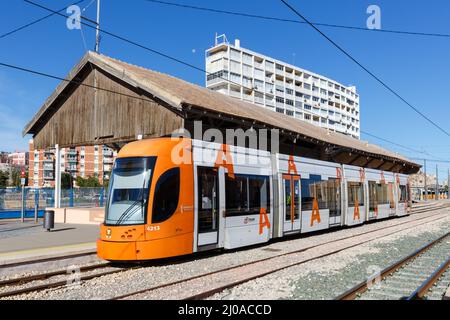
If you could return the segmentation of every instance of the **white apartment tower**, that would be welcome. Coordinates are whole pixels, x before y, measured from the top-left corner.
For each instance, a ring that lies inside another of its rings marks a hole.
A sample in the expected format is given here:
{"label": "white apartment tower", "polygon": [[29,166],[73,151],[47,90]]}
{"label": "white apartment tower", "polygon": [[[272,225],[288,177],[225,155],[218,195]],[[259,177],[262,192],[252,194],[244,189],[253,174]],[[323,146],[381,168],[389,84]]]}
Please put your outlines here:
{"label": "white apartment tower", "polygon": [[[335,81],[320,75],[240,47],[240,42],[236,39],[234,45],[228,43],[225,36],[216,37],[216,45],[206,51],[206,87],[224,94],[265,107],[276,112],[282,113],[327,129],[349,135],[355,138],[360,139],[360,112],[359,97],[354,86],[345,86]],[[219,37],[224,40],[218,42]]]}

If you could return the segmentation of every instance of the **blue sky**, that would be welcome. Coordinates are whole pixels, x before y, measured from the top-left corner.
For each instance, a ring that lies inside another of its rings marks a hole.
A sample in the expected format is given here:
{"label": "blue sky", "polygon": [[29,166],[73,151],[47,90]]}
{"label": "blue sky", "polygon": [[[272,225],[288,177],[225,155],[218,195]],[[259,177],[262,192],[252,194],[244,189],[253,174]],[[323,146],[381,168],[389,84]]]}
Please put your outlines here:
{"label": "blue sky", "polygon": [[[424,120],[379,84],[308,26],[284,22],[276,22],[177,8],[140,0],[102,0],[102,28],[121,35],[200,67],[204,68],[204,50],[213,45],[215,32],[225,33],[230,41],[240,38],[241,46],[321,74],[343,83],[356,85],[361,98],[361,124],[362,130],[412,148],[427,151],[430,155],[415,153],[363,135],[363,139],[376,143],[410,157],[450,159],[450,139]],[[450,85],[450,38],[424,37],[337,29],[322,27],[323,31],[413,104],[448,131],[450,111],[446,95]],[[290,0],[291,4],[312,21],[366,27],[367,8],[372,3],[381,7],[382,28],[423,32],[450,33],[450,2],[446,0],[418,1],[334,0],[300,1]],[[0,62],[18,65],[64,77],[87,49],[94,49],[94,30],[83,28],[86,47],[80,30],[67,30],[65,18],[54,16],[31,27],[0,40]],[[56,81],[0,67],[0,149],[9,151],[26,149],[29,137],[22,138],[21,131],[57,85]],[[102,39],[101,52],[115,58],[170,74],[204,86],[204,75],[200,72],[104,35]],[[295,15],[278,0],[218,1],[186,0],[170,0],[175,2],[227,10],[295,19]],[[48,13],[19,0],[9,0],[0,12],[0,35]],[[76,1],[35,0],[46,6],[57,10]],[[95,19],[95,1],[85,11],[83,15]],[[450,165],[439,164],[442,178]],[[80,6],[84,9],[92,0],[86,0]],[[434,163],[430,163],[428,170],[434,172]]]}

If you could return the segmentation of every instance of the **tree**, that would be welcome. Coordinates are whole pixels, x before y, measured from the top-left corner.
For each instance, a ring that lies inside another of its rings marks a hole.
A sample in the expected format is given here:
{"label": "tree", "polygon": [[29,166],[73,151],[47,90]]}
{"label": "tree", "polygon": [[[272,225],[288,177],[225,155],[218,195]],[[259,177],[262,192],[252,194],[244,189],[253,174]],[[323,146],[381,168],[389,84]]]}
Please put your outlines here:
{"label": "tree", "polygon": [[[21,187],[21,169],[16,167],[17,168],[13,168],[11,172],[11,186],[16,187]],[[26,177],[28,175],[27,171],[26,173]]]}
{"label": "tree", "polygon": [[76,178],[76,182],[78,186],[78,187],[83,188],[102,187],[97,177],[93,177],[83,178],[79,176],[79,177]]}
{"label": "tree", "polygon": [[0,171],[0,188],[6,188],[8,183],[9,177],[9,176],[6,172]]}

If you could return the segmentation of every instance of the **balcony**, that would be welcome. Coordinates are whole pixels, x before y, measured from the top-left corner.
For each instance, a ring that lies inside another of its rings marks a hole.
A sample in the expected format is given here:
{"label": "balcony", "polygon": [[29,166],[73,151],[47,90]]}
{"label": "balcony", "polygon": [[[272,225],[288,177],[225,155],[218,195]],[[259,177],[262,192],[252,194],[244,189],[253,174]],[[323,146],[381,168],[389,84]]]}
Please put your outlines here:
{"label": "balcony", "polygon": [[46,180],[54,180],[54,176],[53,173],[44,173],[43,177],[45,181]]}
{"label": "balcony", "polygon": [[113,158],[109,158],[105,157],[104,159],[103,157],[103,163],[106,164],[111,164],[115,161],[114,160]]}
{"label": "balcony", "polygon": [[241,92],[232,90],[230,90],[229,95],[236,98],[241,98]]}
{"label": "balcony", "polygon": [[108,149],[103,149],[103,156],[108,157],[112,157],[113,155],[113,151]]}

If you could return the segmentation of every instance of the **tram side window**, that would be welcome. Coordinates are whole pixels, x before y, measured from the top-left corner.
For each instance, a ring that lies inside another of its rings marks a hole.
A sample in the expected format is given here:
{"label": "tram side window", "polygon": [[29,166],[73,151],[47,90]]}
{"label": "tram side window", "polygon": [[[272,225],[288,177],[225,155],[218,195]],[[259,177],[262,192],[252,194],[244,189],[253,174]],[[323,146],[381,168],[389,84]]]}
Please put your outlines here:
{"label": "tram side window", "polygon": [[178,206],[180,189],[180,168],[174,168],[163,173],[157,182],[155,192],[152,215],[152,223],[159,223],[165,221],[171,217],[175,212]]}
{"label": "tram side window", "polygon": [[408,201],[407,190],[407,186],[405,185],[401,185],[399,186],[400,196],[399,201],[400,203],[404,203]]}
{"label": "tram side window", "polygon": [[354,207],[357,200],[359,205],[364,205],[364,201],[363,184],[359,182],[348,182],[348,206],[350,207]]}
{"label": "tram side window", "polygon": [[329,214],[331,217],[340,216],[341,214],[341,206],[340,185],[339,180],[330,178],[327,182],[327,193],[328,197],[327,198],[327,206],[330,210]]}
{"label": "tram side window", "polygon": [[389,204],[390,203],[389,198],[389,189],[388,184],[379,184],[377,185],[378,189],[378,204],[381,205]]}
{"label": "tram side window", "polygon": [[216,231],[218,227],[219,193],[218,192],[218,178],[217,171],[212,168],[198,167],[197,171],[198,177],[198,188],[199,192],[198,199],[198,229],[200,233]]}
{"label": "tram side window", "polygon": [[378,187],[376,182],[374,181],[369,181],[369,211],[375,211],[378,204]]}
{"label": "tram side window", "polygon": [[312,210],[314,197],[318,201],[319,209],[327,209],[329,206],[327,199],[328,192],[327,187],[328,181],[322,181],[320,175],[310,175],[310,179],[301,179],[302,206],[302,211],[307,211]]}
{"label": "tram side window", "polygon": [[393,183],[389,183],[388,186],[388,203],[390,204],[390,208],[393,209],[395,208],[394,193],[394,185]]}
{"label": "tram side window", "polygon": [[270,188],[269,177],[265,176],[257,176],[237,175],[233,178],[227,175],[226,176],[226,215],[231,216],[248,215],[259,214],[261,208],[265,208],[268,213],[270,209]]}

